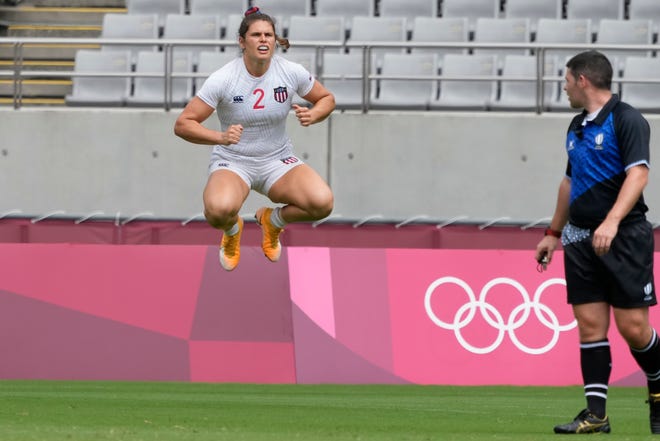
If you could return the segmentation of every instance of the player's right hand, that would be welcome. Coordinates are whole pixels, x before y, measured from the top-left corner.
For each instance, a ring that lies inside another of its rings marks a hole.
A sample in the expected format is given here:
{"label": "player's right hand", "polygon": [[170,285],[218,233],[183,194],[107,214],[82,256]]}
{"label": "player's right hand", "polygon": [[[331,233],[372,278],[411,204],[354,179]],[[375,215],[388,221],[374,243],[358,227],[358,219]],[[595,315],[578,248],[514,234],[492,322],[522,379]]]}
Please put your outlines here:
{"label": "player's right hand", "polygon": [[224,132],[224,145],[237,144],[240,140],[243,130],[243,126],[239,124],[229,126],[226,132]]}

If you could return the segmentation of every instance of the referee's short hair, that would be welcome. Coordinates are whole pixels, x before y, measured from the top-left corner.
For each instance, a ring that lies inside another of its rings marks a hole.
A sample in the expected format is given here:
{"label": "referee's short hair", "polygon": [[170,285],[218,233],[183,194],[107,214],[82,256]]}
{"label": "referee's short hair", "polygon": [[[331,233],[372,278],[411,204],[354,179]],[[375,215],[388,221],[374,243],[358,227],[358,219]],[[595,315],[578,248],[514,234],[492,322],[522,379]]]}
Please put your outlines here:
{"label": "referee's short hair", "polygon": [[584,75],[596,88],[610,90],[612,82],[613,70],[611,63],[605,55],[595,50],[589,50],[578,54],[574,56],[566,63],[566,67],[570,69],[573,76],[576,80],[580,75]]}

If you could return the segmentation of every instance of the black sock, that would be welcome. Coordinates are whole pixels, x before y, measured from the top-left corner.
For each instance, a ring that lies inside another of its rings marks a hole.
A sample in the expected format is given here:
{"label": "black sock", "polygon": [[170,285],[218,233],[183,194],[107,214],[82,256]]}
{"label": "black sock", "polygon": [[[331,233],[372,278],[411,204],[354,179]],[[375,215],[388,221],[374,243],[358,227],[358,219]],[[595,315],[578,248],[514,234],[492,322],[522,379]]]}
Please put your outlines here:
{"label": "black sock", "polygon": [[653,328],[653,333],[650,342],[643,348],[638,349],[630,347],[631,353],[636,361],[647,377],[647,381],[649,393],[655,394],[660,393],[660,343],[656,332]]}
{"label": "black sock", "polygon": [[581,367],[584,385],[585,396],[587,403],[587,407],[596,417],[603,418],[606,416],[606,404],[609,379],[611,371],[611,354],[609,341],[605,338],[604,340],[593,342],[584,342],[580,343]]}

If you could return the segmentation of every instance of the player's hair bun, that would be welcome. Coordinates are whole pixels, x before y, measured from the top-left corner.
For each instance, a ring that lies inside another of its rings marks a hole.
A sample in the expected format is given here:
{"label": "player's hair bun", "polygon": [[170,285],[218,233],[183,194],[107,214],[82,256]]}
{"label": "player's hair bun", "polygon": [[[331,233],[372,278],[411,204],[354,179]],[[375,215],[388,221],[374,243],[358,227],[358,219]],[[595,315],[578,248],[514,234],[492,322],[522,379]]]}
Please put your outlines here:
{"label": "player's hair bun", "polygon": [[261,13],[259,7],[255,6],[253,6],[246,11],[244,15],[246,17],[253,14],[257,14]]}

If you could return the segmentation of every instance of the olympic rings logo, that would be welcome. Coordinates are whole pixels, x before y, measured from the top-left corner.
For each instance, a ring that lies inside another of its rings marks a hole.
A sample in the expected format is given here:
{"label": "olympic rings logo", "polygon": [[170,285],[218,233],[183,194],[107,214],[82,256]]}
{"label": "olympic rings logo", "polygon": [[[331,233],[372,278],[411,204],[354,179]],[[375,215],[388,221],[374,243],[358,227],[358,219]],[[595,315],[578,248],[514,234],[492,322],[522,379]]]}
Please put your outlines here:
{"label": "olympic rings logo", "polygon": [[[426,313],[435,325],[444,329],[453,330],[456,338],[463,348],[475,354],[487,354],[498,348],[507,334],[516,347],[526,353],[535,355],[545,353],[551,350],[557,342],[561,332],[572,330],[578,323],[574,320],[566,324],[560,324],[558,318],[551,308],[541,302],[541,297],[545,289],[553,285],[566,285],[565,279],[553,278],[547,280],[537,288],[532,299],[526,289],[518,281],[503,277],[496,278],[488,282],[482,289],[478,298],[468,284],[460,278],[448,276],[437,279],[427,288],[424,301]],[[433,309],[431,303],[432,298],[437,289],[446,284],[455,284],[462,288],[467,294],[469,301],[456,310],[452,324],[438,318]],[[529,347],[520,341],[516,334],[516,330],[520,328],[528,319],[533,310],[538,321],[553,332],[550,341],[540,348]],[[493,343],[485,347],[476,347],[467,342],[462,333],[462,329],[469,325],[478,311],[489,325],[498,331],[498,335]],[[487,302],[487,296],[490,290],[497,285],[507,285],[516,289],[522,295],[522,303],[514,308],[510,313],[506,321],[500,312],[491,304]]]}

